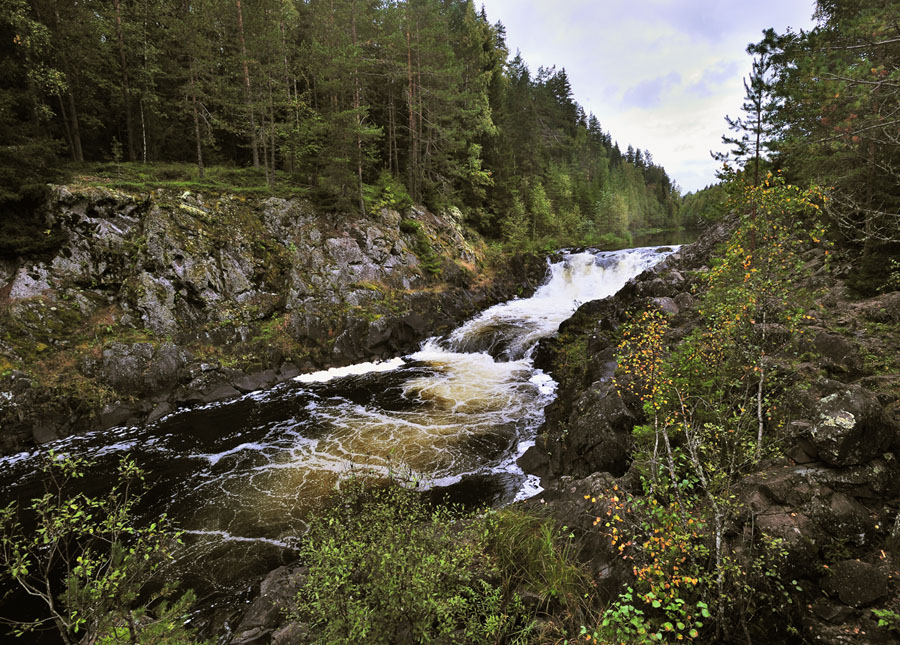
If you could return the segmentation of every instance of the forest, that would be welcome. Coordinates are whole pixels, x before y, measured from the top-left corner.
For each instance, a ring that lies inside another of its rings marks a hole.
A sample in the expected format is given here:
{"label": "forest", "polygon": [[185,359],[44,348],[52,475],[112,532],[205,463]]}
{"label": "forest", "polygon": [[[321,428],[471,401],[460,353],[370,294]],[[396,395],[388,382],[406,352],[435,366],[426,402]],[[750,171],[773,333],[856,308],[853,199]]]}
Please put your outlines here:
{"label": "forest", "polygon": [[565,70],[552,67],[531,71],[520,56],[508,52],[503,24],[491,24],[471,0],[304,2],[222,0],[79,2],[3,0],[0,30],[5,90],[0,107],[0,170],[6,204],[26,201],[35,185],[85,162],[117,162],[127,165],[190,162],[195,167],[171,171],[200,179],[211,165],[253,169],[258,185],[287,184],[301,190],[325,211],[364,212],[417,203],[436,211],[457,206],[480,233],[520,243],[548,240],[589,243],[625,239],[630,229],[677,225],[678,190],[649,151],[619,146],[595,117],[576,103]]}

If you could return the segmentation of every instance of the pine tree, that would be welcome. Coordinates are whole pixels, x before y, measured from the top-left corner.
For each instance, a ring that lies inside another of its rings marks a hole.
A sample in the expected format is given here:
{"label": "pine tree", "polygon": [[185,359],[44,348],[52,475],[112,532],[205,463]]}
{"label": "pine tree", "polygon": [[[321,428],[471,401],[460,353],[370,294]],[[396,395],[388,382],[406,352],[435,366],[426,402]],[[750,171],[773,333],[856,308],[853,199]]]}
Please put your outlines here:
{"label": "pine tree", "polygon": [[760,177],[760,167],[773,145],[776,132],[775,113],[778,108],[778,100],[774,91],[771,53],[775,45],[776,37],[772,28],[764,31],[764,38],[760,43],[750,45],[747,50],[753,56],[752,69],[749,79],[744,79],[745,96],[741,109],[745,116],[735,118],[725,117],[729,129],[737,133],[735,137],[723,135],[722,139],[723,143],[732,147],[728,153],[712,153],[715,159],[721,161],[732,159],[746,167],[752,166],[753,185],[758,185]]}

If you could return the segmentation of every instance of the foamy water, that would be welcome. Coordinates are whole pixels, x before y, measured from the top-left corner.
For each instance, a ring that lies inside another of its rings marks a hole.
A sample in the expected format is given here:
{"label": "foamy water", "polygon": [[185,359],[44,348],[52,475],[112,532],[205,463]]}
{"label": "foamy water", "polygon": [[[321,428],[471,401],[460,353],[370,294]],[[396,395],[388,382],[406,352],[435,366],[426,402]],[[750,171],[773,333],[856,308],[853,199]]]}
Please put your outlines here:
{"label": "foamy water", "polygon": [[[166,512],[187,531],[187,550],[181,560],[185,567],[210,567],[210,574],[240,579],[250,557],[267,558],[303,532],[305,518],[348,472],[412,480],[421,488],[442,487],[461,500],[502,505],[539,492],[538,479],[524,475],[515,462],[531,444],[555,391],[554,380],[533,366],[532,354],[539,339],[552,335],[580,304],[614,294],[631,278],[666,257],[654,247],[615,252],[569,254],[548,266],[548,278],[532,297],[517,299],[491,307],[443,338],[428,338],[418,351],[401,358],[316,372],[234,400],[175,413],[148,427],[115,429],[57,442],[53,449],[98,459],[95,475],[86,480],[99,488],[109,485],[116,460],[128,452],[148,471],[152,512]],[[26,496],[37,480],[33,475],[41,450],[0,460],[0,477],[9,495]]]}

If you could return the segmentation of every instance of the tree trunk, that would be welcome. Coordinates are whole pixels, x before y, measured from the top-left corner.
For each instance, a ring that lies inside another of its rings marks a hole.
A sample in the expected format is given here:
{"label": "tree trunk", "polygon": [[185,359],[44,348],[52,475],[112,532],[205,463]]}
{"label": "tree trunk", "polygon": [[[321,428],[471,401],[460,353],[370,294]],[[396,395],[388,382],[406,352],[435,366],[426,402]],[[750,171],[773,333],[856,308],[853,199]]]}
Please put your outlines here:
{"label": "tree trunk", "polygon": [[421,52],[421,46],[419,40],[418,24],[417,26],[416,39],[417,44],[416,57],[416,84],[417,90],[416,95],[418,118],[417,147],[418,164],[416,177],[418,201],[421,201],[423,190],[423,180],[427,169],[428,153],[429,151],[426,145],[425,154],[423,157],[422,144],[424,137],[424,127],[423,122],[424,112],[423,91],[422,93],[421,64],[420,58]]}
{"label": "tree trunk", "polygon": [[128,155],[129,161],[136,161],[137,157],[135,149],[133,120],[130,102],[130,90],[124,36],[122,26],[120,0],[113,0],[115,16],[115,23],[118,45],[122,77],[121,91],[126,120]]}
{"label": "tree trunk", "polygon": [[238,31],[241,50],[242,67],[245,93],[245,103],[249,118],[250,128],[250,144],[253,162],[253,167],[258,168],[260,164],[254,110],[252,102],[250,76],[247,55],[245,38],[244,33],[241,0],[236,0],[236,4],[238,19]]}
{"label": "tree trunk", "polygon": [[194,129],[196,148],[198,171],[201,178],[204,176],[204,167],[200,129],[199,112],[196,88],[196,80],[193,65],[193,61],[190,62],[190,83],[192,98]]}
{"label": "tree trunk", "polygon": [[[67,58],[64,53],[66,47],[62,46],[61,60],[68,87],[69,114],[71,119],[71,134],[75,161],[83,162],[84,158],[80,134],[78,115],[74,97],[72,90],[73,77]],[[54,30],[58,35],[60,20],[58,6],[54,9]]]}
{"label": "tree trunk", "polygon": [[417,183],[416,179],[418,171],[418,158],[416,132],[416,124],[414,112],[414,104],[415,98],[413,82],[412,67],[411,38],[409,25],[407,25],[406,35],[407,43],[408,82],[409,134],[409,159],[408,163],[409,185],[411,196],[414,202],[418,202]]}
{"label": "tree trunk", "polygon": [[[396,146],[395,114],[394,93],[393,82],[390,88],[390,94],[388,108],[388,170],[392,175],[395,169],[394,162],[394,158]],[[397,171],[399,174],[399,167]]]}
{"label": "tree trunk", "polygon": [[[363,150],[361,134],[362,122],[362,118],[360,112],[361,107],[359,74],[355,59],[354,64],[354,105],[356,128],[357,164],[358,196],[360,211],[364,216],[366,211],[363,191]],[[354,49],[354,58],[358,59],[356,50],[358,42],[357,38],[356,19],[356,4],[354,1],[351,11],[351,27],[352,41]]]}
{"label": "tree trunk", "polygon": [[[282,52],[284,72],[284,78],[287,106],[286,122],[290,117],[291,106],[295,104],[296,100],[296,81],[294,81],[293,87],[294,95],[292,95],[292,86],[289,68],[284,20],[279,21],[281,36]],[[294,170],[295,142],[296,133],[289,140],[289,149],[285,161],[285,166],[287,171],[292,174]]]}
{"label": "tree trunk", "polygon": [[72,94],[71,88],[68,93],[70,116],[71,114],[72,131],[72,135],[75,148],[76,157],[76,161],[82,162],[84,161],[84,157],[80,135],[79,123],[77,110],[73,93]]}
{"label": "tree trunk", "polygon": [[262,144],[263,164],[265,178],[267,186],[271,188],[270,170],[268,160],[268,152],[266,130],[266,113],[264,110],[261,116]]}
{"label": "tree trunk", "polygon": [[143,97],[139,102],[141,120],[142,142],[142,162],[146,164],[148,159],[147,146],[147,135],[145,119],[143,101]]}
{"label": "tree trunk", "polygon": [[60,113],[63,122],[66,139],[73,161],[77,161],[71,130],[62,97],[59,93],[57,93],[60,109]]}

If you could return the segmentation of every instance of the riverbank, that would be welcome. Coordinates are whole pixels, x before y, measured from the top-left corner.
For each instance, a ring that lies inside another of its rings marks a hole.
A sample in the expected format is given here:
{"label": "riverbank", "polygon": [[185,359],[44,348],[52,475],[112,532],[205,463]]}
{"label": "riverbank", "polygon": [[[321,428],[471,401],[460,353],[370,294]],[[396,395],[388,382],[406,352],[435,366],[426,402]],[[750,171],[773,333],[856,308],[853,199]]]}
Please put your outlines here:
{"label": "riverbank", "polygon": [[[898,451],[900,447],[900,291],[866,298],[855,294],[844,281],[857,258],[851,250],[822,249],[810,240],[795,247],[795,279],[784,282],[787,321],[777,323],[771,301],[767,326],[760,328],[747,311],[753,299],[734,299],[739,308],[710,327],[710,315],[730,311],[723,280],[731,248],[745,261],[739,230],[722,226],[634,280],[613,297],[583,305],[538,352],[536,362],[560,383],[535,446],[519,462],[525,470],[540,475],[545,491],[525,506],[550,514],[573,532],[607,609],[604,622],[589,626],[588,635],[617,641],[632,628],[618,618],[638,615],[640,628],[698,641],[893,643],[898,635],[900,514]],[[753,390],[729,392],[728,370],[754,375]],[[746,315],[748,333],[729,342],[715,339]],[[684,365],[707,376],[695,401]],[[723,405],[722,421],[698,422],[716,405]],[[764,358],[753,366],[748,347],[762,348]],[[669,399],[680,397],[682,407],[671,408]],[[747,277],[739,267],[738,286]]]}
{"label": "riverbank", "polygon": [[393,357],[414,349],[423,338],[451,327],[489,305],[533,290],[545,273],[544,260],[530,255],[489,260],[481,238],[465,229],[458,211],[438,215],[412,208],[405,217],[387,208],[371,217],[317,213],[305,200],[168,190],[136,192],[87,185],[55,187],[40,211],[48,229],[66,241],[46,257],[0,265],[0,450],[5,454],[78,432],[121,425],[152,422],[181,407],[225,399],[319,369]]}
{"label": "riverbank", "polygon": [[[321,373],[225,401],[180,411],[145,427],[123,427],[62,440],[49,446],[58,452],[89,461],[83,483],[87,493],[100,495],[116,482],[113,474],[118,458],[127,453],[145,470],[148,484],[146,511],[133,519],[138,527],[153,523],[163,511],[185,531],[183,544],[165,575],[196,590],[201,599],[195,624],[204,624],[206,635],[231,633],[251,619],[241,618],[248,580],[296,557],[296,548],[306,531],[309,513],[321,512],[324,499],[356,473],[370,474],[381,480],[426,481],[441,489],[439,494],[481,505],[509,503],[531,484],[513,464],[533,434],[554,391],[549,378],[532,368],[530,353],[538,339],[553,332],[578,304],[613,293],[635,274],[659,261],[670,249],[638,249],[627,251],[559,254],[549,266],[540,288],[529,298],[518,298],[487,309],[447,335],[377,369],[371,365],[347,371],[345,377]],[[29,498],[41,485],[40,466],[45,450],[35,450],[4,460],[3,485],[9,499]],[[540,543],[553,528],[525,517],[512,523]]]}

